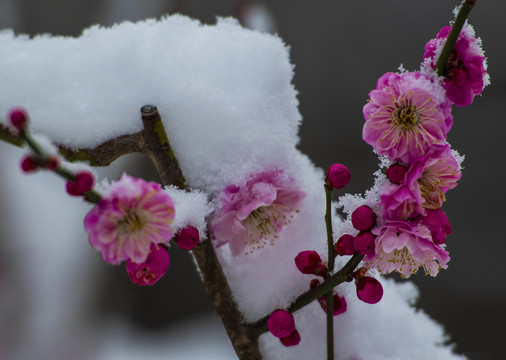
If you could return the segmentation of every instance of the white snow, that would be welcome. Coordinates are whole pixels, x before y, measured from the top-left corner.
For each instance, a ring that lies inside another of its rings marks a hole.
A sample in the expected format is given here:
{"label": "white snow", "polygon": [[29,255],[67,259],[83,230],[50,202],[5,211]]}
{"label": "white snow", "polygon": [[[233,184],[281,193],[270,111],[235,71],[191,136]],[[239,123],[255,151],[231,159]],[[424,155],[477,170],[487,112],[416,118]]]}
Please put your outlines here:
{"label": "white snow", "polygon": [[[292,82],[293,68],[289,61],[288,49],[278,37],[242,29],[234,19],[218,19],[216,26],[205,26],[194,20],[176,14],[158,21],[152,20],[136,23],[123,23],[110,28],[93,27],[84,31],[80,38],[40,36],[33,39],[7,31],[0,34],[0,68],[7,70],[0,73],[0,115],[12,107],[21,105],[27,108],[31,116],[34,129],[61,144],[76,147],[93,147],[113,137],[138,131],[142,127],[139,110],[145,104],[156,105],[160,111],[169,138],[189,185],[214,197],[226,186],[240,181],[249,174],[273,168],[281,169],[295,179],[293,186],[307,192],[303,209],[281,233],[274,246],[249,255],[233,257],[224,246],[218,253],[240,308],[248,321],[253,321],[280,307],[285,307],[307,288],[312,277],[299,273],[294,264],[294,256],[301,250],[316,250],[325,258],[326,248],[324,209],[323,171],[314,167],[310,160],[296,149],[301,118]],[[457,359],[448,348],[438,345],[444,340],[442,328],[408,305],[413,302],[414,290],[384,280],[385,296],[378,305],[363,304],[355,297],[353,283],[340,286],[336,290],[347,297],[349,311],[336,318],[336,351],[339,359]],[[261,346],[265,359],[293,359],[322,358],[325,350],[325,323],[323,310],[315,303],[295,314],[296,323],[303,340],[296,348],[285,348],[269,334],[262,335]],[[204,194],[183,195],[174,192],[175,201],[182,203],[187,195],[190,203],[187,209],[182,205],[181,223],[195,223],[200,227],[209,210]],[[335,267],[342,265],[346,259],[339,258]]]}

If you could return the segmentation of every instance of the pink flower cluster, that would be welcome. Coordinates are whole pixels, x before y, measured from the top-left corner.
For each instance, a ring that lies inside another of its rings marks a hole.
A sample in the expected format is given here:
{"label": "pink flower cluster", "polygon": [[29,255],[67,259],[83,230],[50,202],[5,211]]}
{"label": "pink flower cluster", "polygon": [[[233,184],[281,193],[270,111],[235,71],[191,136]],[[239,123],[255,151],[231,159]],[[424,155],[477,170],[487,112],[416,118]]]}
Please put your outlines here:
{"label": "pink flower cluster", "polygon": [[446,67],[444,77],[440,79],[431,72],[435,65],[450,31],[450,27],[443,28],[437,36],[427,44],[421,72],[386,73],[378,80],[376,89],[370,92],[368,101],[363,110],[365,121],[363,129],[363,139],[374,148],[376,153],[387,157],[390,162],[386,175],[391,184],[381,187],[378,201],[380,222],[366,234],[362,231],[354,237],[352,248],[348,237],[337,243],[336,251],[344,255],[354,250],[364,255],[366,264],[382,273],[397,271],[406,278],[423,266],[426,273],[435,276],[441,268],[446,268],[449,257],[444,247],[446,238],[452,231],[445,213],[441,209],[448,190],[455,188],[461,176],[459,160],[451,149],[446,138],[453,122],[451,111],[452,103],[461,106],[470,104],[475,94],[480,94],[488,81],[486,70],[485,57],[470,25],[466,25],[460,34]]}
{"label": "pink flower cluster", "polygon": [[290,223],[295,214],[302,208],[302,203],[306,193],[293,187],[293,181],[280,170],[275,171],[267,171],[252,175],[243,184],[233,184],[228,186],[223,190],[218,199],[220,207],[209,224],[215,246],[219,247],[228,244],[233,255],[246,254],[251,253],[268,245],[273,245],[283,228]]}
{"label": "pink flower cluster", "polygon": [[123,175],[120,180],[112,185],[107,196],[103,197],[99,203],[87,214],[84,220],[85,228],[89,235],[90,244],[102,253],[103,260],[112,264],[117,264],[127,259],[127,271],[133,282],[143,285],[151,285],[164,275],[168,268],[170,262],[166,247],[173,236],[171,225],[175,216],[174,202],[170,196],[156,183],[133,178],[127,175]]}
{"label": "pink flower cluster", "polygon": [[[451,102],[457,106],[462,107],[471,104],[475,95],[480,95],[484,87],[490,82],[486,70],[486,58],[481,47],[481,40],[475,37],[474,29],[467,23],[459,35],[444,71],[442,85],[446,91],[446,95]],[[447,26],[442,28],[435,38],[431,40],[426,44],[424,56],[424,61],[433,69],[435,66],[439,55],[446,41],[451,30],[451,26]]]}

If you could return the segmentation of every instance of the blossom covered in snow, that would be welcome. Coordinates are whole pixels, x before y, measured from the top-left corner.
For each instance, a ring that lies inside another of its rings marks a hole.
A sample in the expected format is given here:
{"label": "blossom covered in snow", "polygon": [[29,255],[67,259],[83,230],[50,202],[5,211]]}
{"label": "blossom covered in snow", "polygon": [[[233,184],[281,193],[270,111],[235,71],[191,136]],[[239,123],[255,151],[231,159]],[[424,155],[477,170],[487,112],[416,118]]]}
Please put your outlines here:
{"label": "blossom covered in snow", "polygon": [[363,129],[363,140],[371,145],[379,155],[387,155],[391,161],[401,161],[408,164],[427,153],[428,151],[446,143],[446,136],[452,125],[451,105],[447,100],[441,86],[418,72],[393,73],[389,72],[380,77],[377,83],[377,88],[369,93],[370,99],[363,109],[363,113],[366,120]]}
{"label": "blossom covered in snow", "polygon": [[111,186],[108,193],[86,216],[84,222],[85,228],[89,235],[89,240],[92,246],[101,252],[104,260],[112,264],[117,264],[124,260],[130,259],[134,263],[142,263],[146,261],[150,251],[151,244],[168,244],[174,234],[171,225],[175,216],[174,203],[170,196],[156,183],[133,178],[127,175],[123,175],[120,180]]}
{"label": "blossom covered in snow", "polygon": [[383,209],[383,214],[386,219],[391,220],[405,220],[416,216],[420,214],[425,215],[427,209],[436,209],[440,207],[445,200],[445,193],[450,189],[457,187],[457,182],[461,177],[459,164],[453,155],[449,146],[445,146],[442,150],[429,152],[424,156],[414,162],[410,167],[405,174],[404,179],[398,186],[382,194],[380,203]]}
{"label": "blossom covered in snow", "polygon": [[[466,24],[460,33],[445,67],[443,75],[444,79],[442,85],[446,91],[446,95],[451,102],[460,107],[468,105],[472,103],[474,96],[482,93],[483,89],[489,82],[489,77],[486,71],[486,58],[481,47],[481,39],[475,37],[475,32],[471,25]],[[424,64],[429,65],[430,68],[434,69],[442,49],[444,46],[451,30],[451,26],[445,26],[440,30],[435,39],[432,39],[426,44],[424,56]]]}
{"label": "blossom covered in snow", "polygon": [[257,249],[263,248],[267,245],[273,245],[283,227],[289,224],[294,215],[301,209],[305,193],[294,187],[293,181],[286,176],[282,171],[267,171],[252,175],[242,184],[233,184],[226,187],[219,196],[220,209],[210,223],[210,227],[216,247],[229,244],[233,255],[251,252]]}
{"label": "blossom covered in snow", "polygon": [[149,253],[145,261],[141,263],[136,263],[128,259],[126,266],[126,270],[132,282],[141,285],[152,285],[158,281],[168,270],[170,263],[170,258],[166,246],[153,243],[152,242]]}
{"label": "blossom covered in snow", "polygon": [[411,222],[399,221],[386,222],[385,226],[373,229],[373,233],[377,235],[375,242],[375,254],[366,256],[364,260],[368,268],[375,268],[382,274],[389,273],[395,271],[399,272],[403,277],[408,278],[412,274],[416,273],[419,267],[424,267],[425,273],[435,277],[441,268],[447,268],[447,263],[450,259],[447,251],[433,241],[431,230],[422,224],[416,224]]}

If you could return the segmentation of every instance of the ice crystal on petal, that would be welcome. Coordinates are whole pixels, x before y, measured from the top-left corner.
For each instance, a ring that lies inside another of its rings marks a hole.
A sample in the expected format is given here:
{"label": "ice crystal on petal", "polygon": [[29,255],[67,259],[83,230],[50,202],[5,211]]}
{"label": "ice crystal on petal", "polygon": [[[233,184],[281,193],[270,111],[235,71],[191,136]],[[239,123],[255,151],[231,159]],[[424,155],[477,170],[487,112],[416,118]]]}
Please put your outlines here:
{"label": "ice crystal on petal", "polygon": [[234,255],[252,252],[257,249],[263,248],[267,245],[273,245],[283,227],[289,224],[296,213],[300,210],[305,193],[292,187],[293,182],[284,175],[282,171],[268,171],[250,176],[244,184],[236,185],[230,185],[223,190],[219,197],[220,207],[210,225],[216,247],[229,244],[231,250]]}
{"label": "ice crystal on petal", "polygon": [[399,74],[393,73],[386,73],[377,81],[377,88],[369,93],[370,99],[363,109],[363,113],[366,121],[363,128],[363,140],[371,145],[379,155],[387,155],[391,161],[399,160],[408,164],[427,153],[431,149],[446,144],[446,136],[452,125],[451,106],[447,100],[441,87],[427,77],[417,72]]}
{"label": "ice crystal on petal", "polygon": [[447,269],[447,263],[450,259],[448,253],[440,246],[434,243],[431,236],[431,232],[426,226],[400,221],[387,222],[384,227],[372,230],[378,235],[376,238],[376,253],[372,256],[366,256],[364,259],[367,267],[377,269],[381,274],[385,274],[396,271],[406,278],[417,272],[418,268],[423,267],[425,271],[426,275],[436,276],[438,272],[441,268]]}
{"label": "ice crystal on petal", "polygon": [[117,264],[124,260],[130,259],[133,263],[143,263],[148,256],[151,244],[168,243],[174,234],[171,225],[175,216],[174,204],[170,196],[156,183],[133,178],[124,174],[121,179],[112,185],[108,193],[86,216],[84,221],[86,230],[89,234],[89,240],[91,245],[102,253],[104,260],[112,264]]}

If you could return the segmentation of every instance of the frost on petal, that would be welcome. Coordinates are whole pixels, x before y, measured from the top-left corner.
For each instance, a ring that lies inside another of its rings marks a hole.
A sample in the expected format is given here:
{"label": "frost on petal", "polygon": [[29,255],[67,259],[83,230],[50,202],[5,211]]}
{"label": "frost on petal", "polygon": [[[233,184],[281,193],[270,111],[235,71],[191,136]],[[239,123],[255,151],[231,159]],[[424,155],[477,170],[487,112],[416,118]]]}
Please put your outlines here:
{"label": "frost on petal", "polygon": [[219,196],[219,207],[210,223],[210,228],[215,246],[221,246],[228,244],[234,255],[244,254],[263,248],[267,245],[273,245],[279,233],[291,220],[301,208],[305,193],[297,189],[290,188],[293,182],[284,175],[282,171],[265,171],[251,176],[242,184],[233,184],[226,187]]}
{"label": "frost on petal", "polygon": [[174,204],[170,196],[164,192],[159,184],[153,183],[123,175],[121,179],[115,183],[108,189],[108,193],[86,216],[84,222],[85,228],[89,235],[90,244],[102,253],[104,260],[112,264],[117,264],[124,260],[130,259],[133,263],[141,263],[145,261],[149,253],[151,244],[167,243],[171,240],[173,233],[171,226],[175,216]]}

